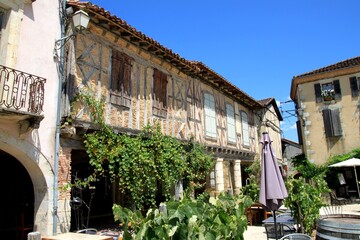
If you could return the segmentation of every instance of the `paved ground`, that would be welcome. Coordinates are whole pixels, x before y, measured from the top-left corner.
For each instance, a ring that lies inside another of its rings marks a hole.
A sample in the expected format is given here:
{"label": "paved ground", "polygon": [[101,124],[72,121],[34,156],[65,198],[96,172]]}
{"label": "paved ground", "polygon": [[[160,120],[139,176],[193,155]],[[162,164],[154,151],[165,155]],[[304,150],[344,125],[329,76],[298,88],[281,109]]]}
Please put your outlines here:
{"label": "paved ground", "polygon": [[[360,215],[360,203],[353,203],[355,204],[344,205],[340,208],[331,207],[326,209],[324,208],[320,210],[320,214],[325,214],[330,211],[335,213],[339,213],[341,212],[344,214],[356,214]],[[244,239],[247,240],[267,240],[265,229],[263,226],[249,226],[244,234]]]}

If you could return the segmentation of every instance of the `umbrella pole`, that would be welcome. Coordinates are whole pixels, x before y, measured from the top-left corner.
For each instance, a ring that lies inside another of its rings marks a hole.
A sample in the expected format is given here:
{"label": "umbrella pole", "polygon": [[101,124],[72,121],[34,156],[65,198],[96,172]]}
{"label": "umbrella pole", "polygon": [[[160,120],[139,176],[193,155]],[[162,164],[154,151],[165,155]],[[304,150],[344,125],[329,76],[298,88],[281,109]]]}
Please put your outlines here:
{"label": "umbrella pole", "polygon": [[276,217],[275,210],[273,210],[274,223],[275,235],[275,239],[277,240],[278,238],[277,225],[276,221]]}
{"label": "umbrella pole", "polygon": [[354,170],[356,182],[357,189],[359,198],[360,198],[360,194],[358,180],[356,168],[356,166],[354,166]]}

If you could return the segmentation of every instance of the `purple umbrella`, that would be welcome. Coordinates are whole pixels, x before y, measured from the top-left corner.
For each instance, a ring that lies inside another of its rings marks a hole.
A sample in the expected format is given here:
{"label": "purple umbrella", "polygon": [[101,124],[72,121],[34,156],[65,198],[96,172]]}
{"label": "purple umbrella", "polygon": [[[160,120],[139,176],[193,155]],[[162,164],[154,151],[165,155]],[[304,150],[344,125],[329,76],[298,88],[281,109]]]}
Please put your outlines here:
{"label": "purple umbrella", "polygon": [[259,201],[263,205],[270,210],[273,211],[275,232],[275,236],[277,240],[276,219],[275,211],[279,209],[284,199],[288,196],[282,176],[275,156],[272,147],[272,142],[268,134],[269,133],[264,132],[261,141],[262,145],[261,172],[260,192]]}

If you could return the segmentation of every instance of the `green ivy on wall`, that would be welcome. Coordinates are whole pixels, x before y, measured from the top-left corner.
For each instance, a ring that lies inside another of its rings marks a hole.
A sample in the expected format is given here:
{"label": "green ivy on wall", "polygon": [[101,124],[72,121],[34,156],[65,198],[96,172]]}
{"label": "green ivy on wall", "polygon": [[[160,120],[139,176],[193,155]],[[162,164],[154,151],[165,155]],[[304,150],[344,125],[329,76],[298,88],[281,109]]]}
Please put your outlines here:
{"label": "green ivy on wall", "polygon": [[118,134],[109,126],[105,124],[104,115],[104,102],[95,100],[90,94],[80,94],[75,100],[87,105],[90,111],[93,122],[99,125],[99,130],[84,135],[84,142],[87,153],[90,159],[89,163],[94,168],[94,173],[89,179],[94,179],[100,176],[109,176],[112,181],[118,183],[120,192],[126,195],[129,200],[132,204],[131,208],[143,209],[150,206],[154,206],[159,195],[162,202],[170,199],[172,189],[179,180],[187,181],[190,188],[199,188],[204,186],[206,177],[214,166],[214,161],[212,157],[205,152],[204,146],[191,140],[186,142],[182,142],[175,138],[169,136],[163,135],[159,124],[151,125],[146,126],[138,135],[134,136],[123,134]]}

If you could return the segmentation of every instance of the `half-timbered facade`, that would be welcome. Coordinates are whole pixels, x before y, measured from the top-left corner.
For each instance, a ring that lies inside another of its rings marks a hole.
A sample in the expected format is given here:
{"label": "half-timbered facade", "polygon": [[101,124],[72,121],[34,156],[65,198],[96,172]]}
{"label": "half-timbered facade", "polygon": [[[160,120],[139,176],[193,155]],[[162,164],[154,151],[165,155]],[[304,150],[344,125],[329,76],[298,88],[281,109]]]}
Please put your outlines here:
{"label": "half-timbered facade", "polygon": [[[265,106],[258,102],[201,62],[189,61],[133,28],[124,21],[98,6],[89,3],[71,2],[67,3],[74,11],[83,10],[90,16],[89,28],[80,32],[65,45],[65,53],[64,78],[62,102],[62,115],[63,123],[71,116],[72,121],[63,125],[61,139],[60,171],[63,169],[59,176],[60,186],[83,174],[87,159],[80,134],[96,128],[85,106],[78,106],[75,110],[71,108],[71,103],[78,92],[87,92],[97,99],[105,99],[105,121],[120,134],[136,134],[149,124],[159,123],[164,134],[183,140],[193,139],[205,145],[208,151],[214,154],[215,167],[208,180],[207,187],[212,194],[216,195],[222,191],[238,193],[245,181],[243,166],[250,165],[259,154],[259,137],[262,118],[257,117],[259,112]],[[111,209],[111,201],[98,199],[94,199],[103,205],[103,209],[93,210],[103,213]],[[110,183],[103,183],[107,186],[103,189],[112,201]],[[67,199],[71,196],[63,194],[62,198]],[[69,35],[72,27],[68,26]]]}

